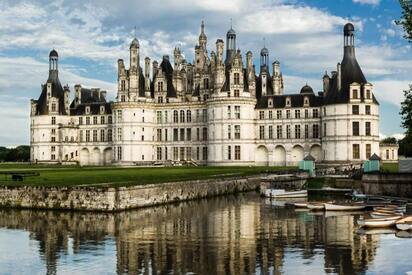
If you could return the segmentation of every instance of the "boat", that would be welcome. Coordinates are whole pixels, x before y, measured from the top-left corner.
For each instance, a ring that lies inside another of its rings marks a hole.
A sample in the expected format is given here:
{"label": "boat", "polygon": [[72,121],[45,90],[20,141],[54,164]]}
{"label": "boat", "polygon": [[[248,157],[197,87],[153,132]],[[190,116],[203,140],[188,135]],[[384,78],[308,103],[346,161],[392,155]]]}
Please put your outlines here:
{"label": "boat", "polygon": [[356,204],[337,203],[324,203],[325,210],[330,211],[349,211],[358,210],[362,210],[366,207],[365,206],[364,204],[354,203]]}
{"label": "boat", "polygon": [[406,212],[402,209],[389,208],[379,207],[375,207],[374,210],[379,212],[394,213],[401,213]]}
{"label": "boat", "polygon": [[396,221],[396,225],[397,229],[404,231],[411,230],[412,230],[412,216],[408,216],[403,218],[402,218]]}
{"label": "boat", "polygon": [[298,202],[293,204],[295,208],[307,208],[308,204],[309,203],[300,203]]}
{"label": "boat", "polygon": [[377,228],[386,227],[390,227],[395,225],[397,220],[401,219],[400,218],[399,216],[392,216],[394,217],[381,218],[361,219],[360,219],[357,221],[358,225],[362,227]]}
{"label": "boat", "polygon": [[402,218],[403,215],[402,215],[398,213],[385,213],[375,212],[371,212],[370,215],[373,218],[378,218],[378,219],[382,218],[393,217],[397,217]]}
{"label": "boat", "polygon": [[412,238],[412,232],[410,231],[399,231],[397,232],[396,232],[395,236],[399,238]]}
{"label": "boat", "polygon": [[358,211],[326,211],[324,216],[326,217],[324,218],[336,217],[347,216],[351,216],[364,214],[365,213],[361,210],[356,210]]}
{"label": "boat", "polygon": [[271,189],[270,196],[272,198],[300,198],[307,197],[307,190],[293,191],[286,191],[283,189]]}
{"label": "boat", "polygon": [[324,203],[318,203],[314,202],[316,203],[309,203],[307,204],[307,208],[314,211],[320,210],[324,210],[325,208],[325,207]]}

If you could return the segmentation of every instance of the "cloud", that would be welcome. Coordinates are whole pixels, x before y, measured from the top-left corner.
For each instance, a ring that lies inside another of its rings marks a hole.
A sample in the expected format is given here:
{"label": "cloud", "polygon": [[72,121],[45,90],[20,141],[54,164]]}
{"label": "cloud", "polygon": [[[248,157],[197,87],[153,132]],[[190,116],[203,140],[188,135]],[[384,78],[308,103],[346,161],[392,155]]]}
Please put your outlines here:
{"label": "cloud", "polygon": [[382,100],[393,104],[400,107],[402,101],[404,100],[403,91],[409,89],[410,81],[405,80],[383,79],[372,82],[374,86],[374,93],[378,100]]}
{"label": "cloud", "polygon": [[376,6],[380,4],[380,0],[353,0],[354,3],[364,4]]}

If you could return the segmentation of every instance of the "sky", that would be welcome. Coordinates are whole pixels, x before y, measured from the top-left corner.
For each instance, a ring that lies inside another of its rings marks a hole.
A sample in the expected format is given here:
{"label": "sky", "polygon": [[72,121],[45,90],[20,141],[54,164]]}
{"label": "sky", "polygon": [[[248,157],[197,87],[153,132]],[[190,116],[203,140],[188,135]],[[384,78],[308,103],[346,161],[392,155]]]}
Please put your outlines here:
{"label": "sky", "polygon": [[403,132],[399,112],[404,90],[412,83],[412,44],[402,38],[403,30],[393,22],[401,16],[398,0],[195,0],[133,0],[59,0],[55,1],[37,0],[0,0],[0,146],[12,146],[29,143],[29,127],[30,99],[37,99],[48,76],[48,52],[55,47],[59,54],[59,75],[61,83],[70,85],[72,99],[75,83],[87,87],[98,87],[108,91],[108,98],[113,100],[116,92],[117,68],[117,59],[121,58],[127,61],[129,45],[135,34],[140,43],[141,63],[147,55],[153,60],[159,60],[166,54],[172,56],[174,47],[179,46],[188,61],[192,62],[201,24],[204,19],[209,51],[215,50],[216,38],[224,39],[231,23],[237,34],[237,45],[241,50],[243,58],[249,49],[253,52],[255,65],[259,63],[259,54],[264,42],[270,53],[270,61],[279,60],[284,76],[286,93],[296,93],[307,83],[317,91],[322,90],[322,77],[325,71],[336,71],[336,64],[342,60],[343,50],[343,24],[351,21],[356,27],[356,55],[366,77],[374,86],[374,93],[380,104],[380,137],[392,136],[401,137]]}

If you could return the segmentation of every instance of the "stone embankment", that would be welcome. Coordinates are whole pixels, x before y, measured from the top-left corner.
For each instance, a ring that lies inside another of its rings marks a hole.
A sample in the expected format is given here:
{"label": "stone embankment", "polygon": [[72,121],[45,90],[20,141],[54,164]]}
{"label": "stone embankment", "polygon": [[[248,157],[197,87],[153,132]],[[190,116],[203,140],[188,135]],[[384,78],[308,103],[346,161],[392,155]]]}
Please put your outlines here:
{"label": "stone embankment", "polygon": [[24,186],[0,187],[0,207],[20,208],[75,210],[98,211],[117,211],[150,206],[168,203],[188,200],[220,195],[254,190],[258,188],[261,180],[261,175],[256,176],[215,179],[175,182],[167,183],[144,185],[139,185],[128,187],[38,187]]}
{"label": "stone embankment", "polygon": [[409,198],[412,198],[412,173],[372,173],[368,174],[364,174],[362,178],[362,189],[364,193],[374,195],[378,195]]}

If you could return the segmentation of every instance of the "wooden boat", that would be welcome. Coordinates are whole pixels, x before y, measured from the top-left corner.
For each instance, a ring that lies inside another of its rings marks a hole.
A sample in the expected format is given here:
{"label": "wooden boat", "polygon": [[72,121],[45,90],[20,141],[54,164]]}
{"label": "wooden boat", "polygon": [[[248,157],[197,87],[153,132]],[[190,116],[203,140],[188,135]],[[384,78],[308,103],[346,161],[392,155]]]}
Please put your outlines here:
{"label": "wooden boat", "polygon": [[362,210],[366,207],[364,206],[366,205],[358,203],[354,204],[336,203],[324,203],[325,210],[330,211],[349,211],[358,210]]}
{"label": "wooden boat", "polygon": [[325,208],[324,203],[308,203],[307,206],[308,209],[315,211],[320,210],[324,210]]}
{"label": "wooden boat", "polygon": [[370,215],[373,218],[383,219],[389,217],[397,217],[402,218],[403,215],[396,213],[383,213],[375,212],[371,212]]}
{"label": "wooden boat", "polygon": [[374,208],[375,211],[385,213],[401,213],[405,212],[404,210],[400,209],[395,209],[387,208],[378,207]]}
{"label": "wooden boat", "polygon": [[359,219],[358,221],[358,225],[360,225],[362,227],[377,228],[386,227],[390,227],[395,225],[397,220],[401,219],[400,218],[399,216],[395,216],[391,217],[379,219],[377,218],[367,219]]}
{"label": "wooden boat", "polygon": [[271,192],[271,197],[274,198],[298,198],[307,197],[307,190],[293,191],[286,191],[283,189],[272,189]]}
{"label": "wooden boat", "polygon": [[307,208],[308,204],[309,203],[294,203],[294,205],[293,203],[294,207],[299,208]]}
{"label": "wooden boat", "polygon": [[402,218],[396,221],[396,225],[397,229],[405,231],[410,230],[412,230],[412,216],[408,216],[403,218]]}

